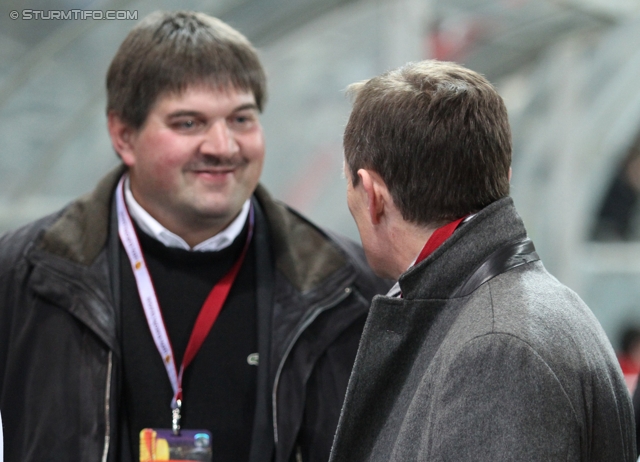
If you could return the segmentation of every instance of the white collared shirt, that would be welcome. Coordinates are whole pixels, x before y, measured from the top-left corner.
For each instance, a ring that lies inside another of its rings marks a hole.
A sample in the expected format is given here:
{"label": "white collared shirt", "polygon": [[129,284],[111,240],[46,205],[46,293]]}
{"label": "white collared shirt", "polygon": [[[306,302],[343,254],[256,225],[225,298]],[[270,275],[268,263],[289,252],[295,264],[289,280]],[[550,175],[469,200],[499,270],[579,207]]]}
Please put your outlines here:
{"label": "white collared shirt", "polygon": [[248,217],[250,205],[250,200],[245,201],[239,214],[226,228],[214,236],[198,244],[192,248],[180,237],[167,229],[151,216],[135,199],[131,191],[128,174],[124,186],[124,194],[129,213],[131,217],[140,228],[144,232],[168,247],[179,248],[186,250],[197,251],[218,251],[228,247],[241,232]]}

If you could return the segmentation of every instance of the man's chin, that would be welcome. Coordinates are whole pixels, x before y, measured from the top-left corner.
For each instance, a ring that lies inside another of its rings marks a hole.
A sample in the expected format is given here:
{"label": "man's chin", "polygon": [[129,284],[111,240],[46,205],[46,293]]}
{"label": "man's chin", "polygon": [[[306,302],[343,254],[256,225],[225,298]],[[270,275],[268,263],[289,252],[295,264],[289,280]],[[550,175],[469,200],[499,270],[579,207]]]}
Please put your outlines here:
{"label": "man's chin", "polygon": [[183,196],[181,201],[184,205],[184,211],[199,221],[208,221],[215,222],[226,221],[231,222],[240,212],[245,202],[251,195],[248,191],[235,189],[231,195],[226,187],[218,190],[205,189],[198,188],[191,191],[191,194]]}
{"label": "man's chin", "polygon": [[203,204],[195,209],[194,211],[199,220],[217,222],[226,221],[230,222],[238,216],[244,204],[245,200],[238,203],[234,202],[233,204],[220,202],[209,204]]}

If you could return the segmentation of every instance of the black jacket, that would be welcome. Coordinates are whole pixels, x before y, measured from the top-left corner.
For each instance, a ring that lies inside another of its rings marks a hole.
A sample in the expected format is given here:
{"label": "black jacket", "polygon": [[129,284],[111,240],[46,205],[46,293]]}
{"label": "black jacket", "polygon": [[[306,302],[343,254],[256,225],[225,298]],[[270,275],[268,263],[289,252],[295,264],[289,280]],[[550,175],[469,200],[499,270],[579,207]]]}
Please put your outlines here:
{"label": "black jacket", "polygon": [[[0,243],[0,404],[5,430],[5,461],[117,461],[120,442],[119,414],[122,364],[119,336],[119,259],[117,229],[112,200],[122,169],[117,169],[101,181],[94,192],[77,200],[59,212],[1,237]],[[259,343],[258,394],[250,461],[269,461],[284,462],[300,455],[304,461],[327,461],[340,409],[371,297],[387,287],[368,270],[361,248],[348,241],[326,233],[272,198],[259,186],[253,198],[256,211],[257,290]]]}

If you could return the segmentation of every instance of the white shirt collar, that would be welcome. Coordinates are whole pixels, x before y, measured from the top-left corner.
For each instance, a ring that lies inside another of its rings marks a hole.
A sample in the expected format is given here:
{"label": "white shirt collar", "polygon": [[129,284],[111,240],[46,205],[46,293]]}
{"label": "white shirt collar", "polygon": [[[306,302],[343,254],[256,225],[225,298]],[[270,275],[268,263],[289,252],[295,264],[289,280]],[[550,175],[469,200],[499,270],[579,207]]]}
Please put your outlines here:
{"label": "white shirt collar", "polygon": [[229,246],[242,231],[249,213],[250,204],[250,200],[245,201],[239,214],[226,228],[214,236],[198,244],[192,248],[180,237],[167,229],[151,216],[134,198],[130,188],[129,176],[127,175],[124,186],[124,194],[126,203],[131,217],[142,231],[159,241],[168,247],[180,248],[185,250],[200,251],[219,251]]}

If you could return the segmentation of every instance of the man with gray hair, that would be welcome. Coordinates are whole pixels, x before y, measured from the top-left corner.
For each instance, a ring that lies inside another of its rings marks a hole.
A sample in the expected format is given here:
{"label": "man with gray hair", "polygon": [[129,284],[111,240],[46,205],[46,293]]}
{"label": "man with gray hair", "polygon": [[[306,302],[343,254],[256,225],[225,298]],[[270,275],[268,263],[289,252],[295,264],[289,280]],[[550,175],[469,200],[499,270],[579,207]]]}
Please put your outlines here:
{"label": "man with gray hair", "polygon": [[374,297],[353,370],[332,451],[332,462],[387,461],[634,461],[636,457],[631,403],[614,352],[598,321],[578,296],[546,272],[509,196],[511,137],[505,104],[490,83],[479,74],[452,63],[427,61],[410,64],[349,88],[355,103],[344,134],[345,170],[349,208],[357,224],[368,261],[378,275],[399,280],[397,285],[385,296]]}
{"label": "man with gray hair", "polygon": [[107,121],[112,144],[123,163],[100,182],[95,190],[60,211],[6,235],[0,241],[0,407],[5,425],[7,462],[180,460],[258,462],[327,461],[357,346],[372,295],[388,288],[369,271],[361,248],[343,238],[327,233],[273,198],[258,184],[266,151],[259,117],[266,99],[266,77],[255,49],[243,35],[215,18],[194,12],[157,12],[142,20],[127,36],[112,61],[107,77]]}

